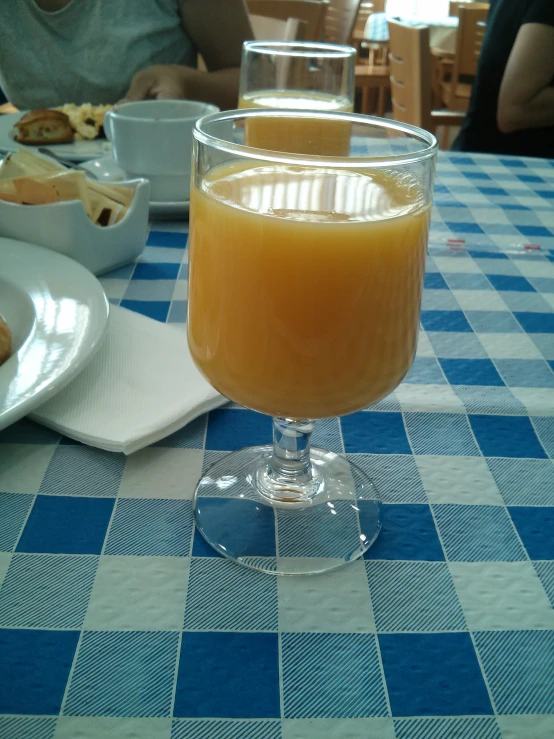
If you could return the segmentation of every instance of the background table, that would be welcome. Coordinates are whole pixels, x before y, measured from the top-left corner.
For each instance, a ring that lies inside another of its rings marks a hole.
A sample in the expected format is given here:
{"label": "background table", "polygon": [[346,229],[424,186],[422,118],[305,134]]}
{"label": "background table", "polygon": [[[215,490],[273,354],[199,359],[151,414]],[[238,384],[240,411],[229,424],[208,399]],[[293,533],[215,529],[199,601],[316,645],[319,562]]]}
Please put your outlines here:
{"label": "background table", "polygon": [[374,13],[369,16],[364,31],[364,39],[369,42],[378,43],[385,43],[389,42],[388,19],[390,18],[408,25],[428,25],[430,30],[430,48],[439,48],[450,53],[455,53],[455,48],[459,18],[437,19],[428,19],[416,17],[392,17],[384,13]]}
{"label": "background table", "polygon": [[[312,737],[399,739],[551,739],[554,734],[554,166],[554,162],[440,154],[418,355],[407,379],[396,392],[368,411],[318,423],[314,442],[335,451],[344,451],[374,475],[384,500],[383,531],[366,558],[332,574],[308,579],[278,579],[245,570],[215,555],[193,530],[190,499],[200,470],[229,450],[270,440],[270,419],[242,409],[223,407],[159,443],[128,458],[84,447],[25,420],[0,433],[0,696],[0,738],[5,739],[132,737],[139,739],[294,739]],[[163,321],[184,323],[187,297],[186,224],[156,225],[141,261],[102,279],[110,300]]]}

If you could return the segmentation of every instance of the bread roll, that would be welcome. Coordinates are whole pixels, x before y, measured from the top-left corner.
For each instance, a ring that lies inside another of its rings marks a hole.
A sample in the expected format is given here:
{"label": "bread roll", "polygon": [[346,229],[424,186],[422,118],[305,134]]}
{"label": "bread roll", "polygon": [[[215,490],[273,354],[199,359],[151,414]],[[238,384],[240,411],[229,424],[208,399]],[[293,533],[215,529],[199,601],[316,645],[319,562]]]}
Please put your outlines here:
{"label": "bread roll", "polygon": [[31,145],[38,145],[68,143],[74,141],[74,132],[70,124],[68,116],[61,112],[54,110],[41,109],[28,112],[15,125],[17,132],[16,140],[20,143]]}

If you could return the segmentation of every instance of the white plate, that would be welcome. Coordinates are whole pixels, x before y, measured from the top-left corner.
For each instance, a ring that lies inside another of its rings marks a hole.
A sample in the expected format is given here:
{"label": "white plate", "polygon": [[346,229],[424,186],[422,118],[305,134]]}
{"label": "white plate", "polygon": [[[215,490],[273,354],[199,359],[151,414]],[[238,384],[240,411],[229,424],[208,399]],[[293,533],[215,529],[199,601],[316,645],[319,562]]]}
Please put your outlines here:
{"label": "white plate", "polygon": [[[75,141],[71,143],[47,145],[47,148],[59,157],[67,160],[79,162],[97,158],[105,156],[111,152],[111,144],[105,139]],[[15,133],[14,124],[21,118],[25,111],[19,113],[0,115],[0,152],[12,152],[22,145],[15,140]],[[27,146],[26,148],[37,150],[35,146]]]}
{"label": "white plate", "polygon": [[109,305],[99,282],[90,272],[73,260],[50,250],[10,239],[0,238],[0,311],[12,333],[12,355],[0,368],[0,430],[26,415],[58,392],[81,371],[99,346],[107,326]]}
{"label": "white plate", "polygon": [[[117,182],[125,180],[125,174],[116,163],[111,155],[89,161],[82,165],[87,170],[95,174],[98,180],[108,182]],[[150,216],[155,219],[183,219],[188,217],[190,201],[165,202],[158,202],[150,201],[149,208]]]}

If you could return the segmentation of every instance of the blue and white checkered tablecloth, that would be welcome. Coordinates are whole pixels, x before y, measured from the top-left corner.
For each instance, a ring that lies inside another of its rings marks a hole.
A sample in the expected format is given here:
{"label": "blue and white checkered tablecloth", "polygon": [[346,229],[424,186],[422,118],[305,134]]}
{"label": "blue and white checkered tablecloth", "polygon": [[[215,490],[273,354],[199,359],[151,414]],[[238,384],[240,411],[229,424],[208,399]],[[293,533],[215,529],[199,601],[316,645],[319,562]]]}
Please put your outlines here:
{"label": "blue and white checkered tablecloth", "polygon": [[[314,443],[351,456],[375,478],[384,501],[384,527],[367,557],[331,574],[305,579],[272,577],[245,570],[217,556],[192,529],[191,495],[202,469],[227,451],[270,440],[270,419],[244,409],[220,408],[163,441],[128,458],[79,445],[25,419],[0,433],[0,687],[1,739],[294,739],[328,737],[343,739],[553,739],[554,730],[554,162],[440,154],[418,354],[410,374],[396,392],[370,410],[317,424]],[[186,224],[156,225],[139,263],[102,278],[110,300],[160,320],[184,324],[187,296]]]}

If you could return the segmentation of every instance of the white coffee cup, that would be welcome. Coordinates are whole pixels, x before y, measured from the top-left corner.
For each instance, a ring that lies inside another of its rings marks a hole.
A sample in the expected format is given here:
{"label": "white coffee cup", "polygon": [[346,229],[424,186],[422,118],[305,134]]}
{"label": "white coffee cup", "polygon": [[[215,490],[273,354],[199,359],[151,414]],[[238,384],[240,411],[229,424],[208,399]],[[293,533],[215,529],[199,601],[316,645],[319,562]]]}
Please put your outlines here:
{"label": "white coffee cup", "polygon": [[145,177],[151,182],[151,202],[180,202],[188,200],[190,196],[191,159],[193,127],[198,119],[219,110],[216,106],[200,102],[184,100],[152,100],[119,104],[105,115],[104,126],[106,136],[112,144],[114,160],[129,179]]}

